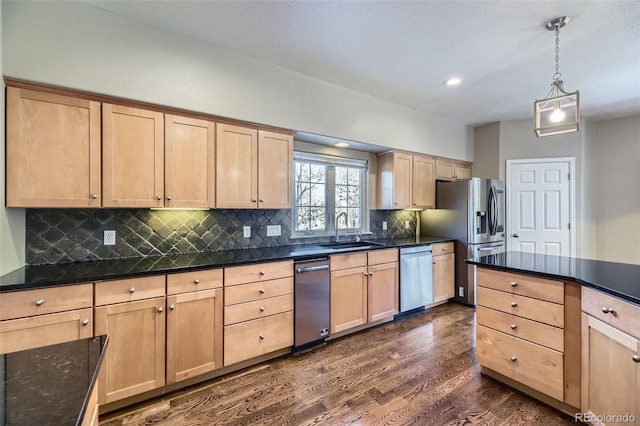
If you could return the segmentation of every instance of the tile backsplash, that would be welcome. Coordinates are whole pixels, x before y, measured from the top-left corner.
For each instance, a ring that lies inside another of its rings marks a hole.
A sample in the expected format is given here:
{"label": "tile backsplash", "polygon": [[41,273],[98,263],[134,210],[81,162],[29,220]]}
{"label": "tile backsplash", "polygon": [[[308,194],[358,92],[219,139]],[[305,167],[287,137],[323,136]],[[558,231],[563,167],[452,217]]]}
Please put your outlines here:
{"label": "tile backsplash", "polygon": [[[26,216],[26,263],[30,265],[163,255],[312,243],[327,241],[328,238],[290,239],[292,221],[290,209],[266,210],[241,210],[219,209],[203,211],[153,211],[145,209],[111,209],[89,210],[67,209],[28,209]],[[371,210],[371,230],[374,235],[365,238],[398,238],[415,236],[416,216],[414,212],[397,210]],[[116,244],[110,247],[103,244],[103,230],[116,230]],[[281,235],[276,237],[267,236],[266,225],[281,225]],[[251,226],[251,237],[243,238],[243,228],[246,224]],[[382,221],[387,221],[388,229],[382,230]],[[405,221],[409,221],[409,229],[405,229]]]}

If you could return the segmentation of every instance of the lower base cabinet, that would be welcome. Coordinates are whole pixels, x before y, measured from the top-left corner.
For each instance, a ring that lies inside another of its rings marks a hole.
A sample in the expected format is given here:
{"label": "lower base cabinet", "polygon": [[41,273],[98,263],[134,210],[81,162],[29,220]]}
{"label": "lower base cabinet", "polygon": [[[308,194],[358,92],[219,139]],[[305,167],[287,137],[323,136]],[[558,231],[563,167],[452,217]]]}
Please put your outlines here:
{"label": "lower base cabinet", "polygon": [[454,297],[455,285],[455,262],[454,245],[452,242],[433,244],[433,303],[445,301]]}

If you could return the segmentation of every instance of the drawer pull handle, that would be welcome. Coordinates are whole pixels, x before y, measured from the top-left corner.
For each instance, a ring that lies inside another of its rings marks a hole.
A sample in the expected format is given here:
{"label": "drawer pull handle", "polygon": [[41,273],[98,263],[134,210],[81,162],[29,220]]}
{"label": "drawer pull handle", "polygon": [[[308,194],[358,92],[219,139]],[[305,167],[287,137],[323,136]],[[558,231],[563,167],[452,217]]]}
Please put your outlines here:
{"label": "drawer pull handle", "polygon": [[129,289],[129,291],[132,295],[135,291],[135,288],[133,287]]}
{"label": "drawer pull handle", "polygon": [[82,325],[85,326],[89,324],[89,320],[88,319],[84,319],[82,322]]}
{"label": "drawer pull handle", "polygon": [[606,314],[609,313],[613,314],[614,312],[613,308],[609,308],[605,306],[606,307],[602,307],[602,312]]}
{"label": "drawer pull handle", "polygon": [[513,307],[517,307],[517,302],[511,302],[511,306]]}
{"label": "drawer pull handle", "polygon": [[175,309],[175,305],[173,304],[172,303],[169,307],[170,310],[174,310]]}
{"label": "drawer pull handle", "polygon": [[158,307],[157,309],[158,313],[162,313],[163,312],[163,308],[162,307]]}
{"label": "drawer pull handle", "polygon": [[448,250],[445,248],[443,248],[440,250],[445,252]]}
{"label": "drawer pull handle", "polygon": [[259,308],[260,312],[264,312],[265,310],[265,308],[263,307],[261,307]]}
{"label": "drawer pull handle", "polygon": [[260,340],[264,340],[265,336],[264,338],[264,335],[260,335]]}
{"label": "drawer pull handle", "polygon": [[264,271],[260,271],[259,273],[262,277],[263,275],[264,277],[265,273]]}
{"label": "drawer pull handle", "polygon": [[513,331],[514,330],[517,328],[517,324],[511,324],[510,327]]}
{"label": "drawer pull handle", "polygon": [[635,355],[632,356],[632,360],[637,363],[640,363],[640,355],[635,354]]}
{"label": "drawer pull handle", "polygon": [[516,287],[517,286],[517,282],[513,281],[514,282],[510,282],[510,284],[512,287]]}
{"label": "drawer pull handle", "polygon": [[259,290],[260,294],[264,294],[265,292],[265,290],[263,289],[261,289]]}
{"label": "drawer pull handle", "polygon": [[200,283],[200,280],[199,279],[195,279],[194,281],[194,285],[195,283],[196,285]]}
{"label": "drawer pull handle", "polygon": [[515,356],[511,356],[511,358],[510,358],[512,362],[516,362],[517,361],[517,357]]}
{"label": "drawer pull handle", "polygon": [[41,306],[45,301],[42,299],[40,299],[36,301],[35,304],[37,306]]}

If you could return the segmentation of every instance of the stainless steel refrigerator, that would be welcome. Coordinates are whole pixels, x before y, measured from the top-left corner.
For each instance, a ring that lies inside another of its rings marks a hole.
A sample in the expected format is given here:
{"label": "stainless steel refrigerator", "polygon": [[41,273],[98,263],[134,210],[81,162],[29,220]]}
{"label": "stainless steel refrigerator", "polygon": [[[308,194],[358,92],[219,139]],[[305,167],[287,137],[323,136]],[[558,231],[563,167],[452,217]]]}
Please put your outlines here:
{"label": "stainless steel refrigerator", "polygon": [[476,267],[465,263],[465,258],[492,254],[504,251],[504,231],[505,207],[504,184],[501,180],[475,178],[450,182],[436,182],[436,209],[421,211],[420,216],[420,234],[426,236],[440,236],[455,239],[455,300],[463,304],[476,305],[475,277]]}

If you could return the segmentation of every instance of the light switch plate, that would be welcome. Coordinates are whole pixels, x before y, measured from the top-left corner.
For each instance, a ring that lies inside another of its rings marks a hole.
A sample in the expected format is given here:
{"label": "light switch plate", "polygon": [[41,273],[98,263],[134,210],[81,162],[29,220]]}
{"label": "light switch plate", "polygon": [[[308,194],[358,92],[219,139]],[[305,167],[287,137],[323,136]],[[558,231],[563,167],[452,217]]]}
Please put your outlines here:
{"label": "light switch plate", "polygon": [[268,226],[267,227],[267,236],[280,236],[281,234],[281,226],[279,225],[270,225]]}
{"label": "light switch plate", "polygon": [[388,221],[383,221],[382,224],[382,230],[387,230],[388,225],[387,222]]}
{"label": "light switch plate", "polygon": [[104,239],[103,241],[104,245],[109,246],[115,245],[116,241],[116,231],[114,230],[105,230],[104,233]]}
{"label": "light switch plate", "polygon": [[249,226],[243,226],[243,236],[244,238],[248,238],[251,237],[251,227]]}
{"label": "light switch plate", "polygon": [[463,287],[459,287],[459,289],[458,293],[459,297],[464,297],[464,289]]}

